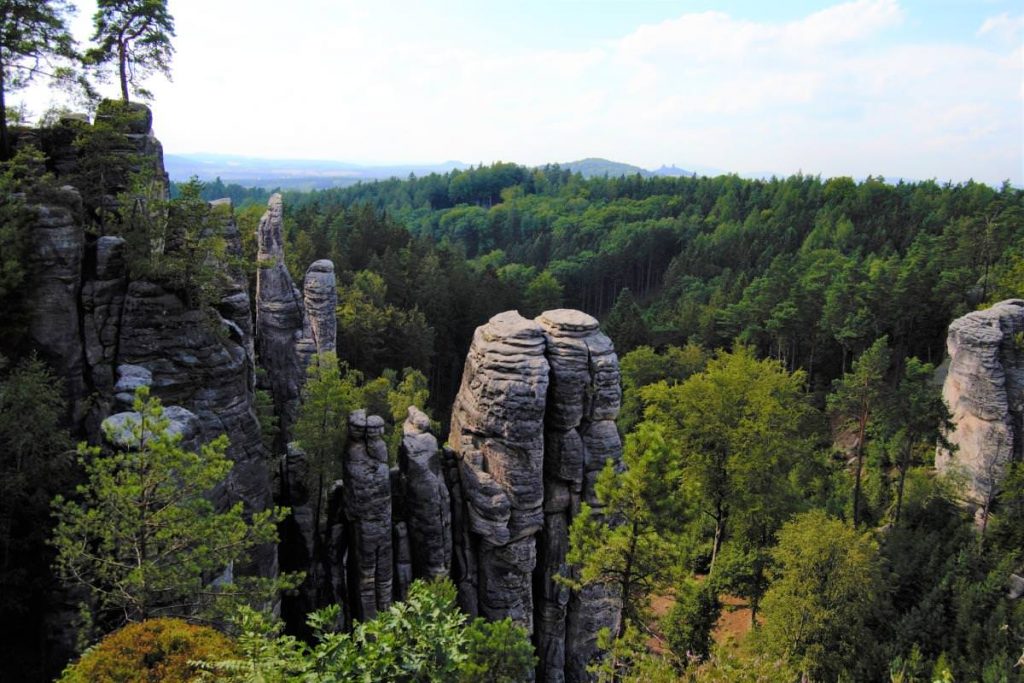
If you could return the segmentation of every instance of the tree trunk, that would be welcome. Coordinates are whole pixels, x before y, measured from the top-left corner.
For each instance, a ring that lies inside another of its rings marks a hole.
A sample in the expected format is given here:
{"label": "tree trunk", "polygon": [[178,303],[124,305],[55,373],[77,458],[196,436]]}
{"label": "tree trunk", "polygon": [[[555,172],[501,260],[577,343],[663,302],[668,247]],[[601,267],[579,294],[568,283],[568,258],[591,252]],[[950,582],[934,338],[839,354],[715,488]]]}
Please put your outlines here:
{"label": "tree trunk", "polygon": [[863,410],[860,417],[859,434],[856,457],[855,482],[853,504],[853,524],[855,528],[859,525],[860,519],[861,476],[863,467],[864,443],[868,414],[867,410]]}
{"label": "tree trunk", "polygon": [[724,508],[720,500],[716,505],[715,526],[715,532],[713,544],[712,555],[708,573],[709,577],[713,574],[716,560],[720,552],[724,534],[724,527],[725,523],[724,516]]}
{"label": "tree trunk", "polygon": [[904,488],[907,471],[909,469],[911,449],[913,441],[908,438],[908,443],[904,453],[900,468],[900,475],[897,493],[897,498],[894,519],[894,525],[898,526],[900,519]]}
{"label": "tree trunk", "polygon": [[123,102],[129,102],[129,96],[127,78],[127,68],[126,45],[124,41],[120,41],[118,48],[119,72],[120,84]]}

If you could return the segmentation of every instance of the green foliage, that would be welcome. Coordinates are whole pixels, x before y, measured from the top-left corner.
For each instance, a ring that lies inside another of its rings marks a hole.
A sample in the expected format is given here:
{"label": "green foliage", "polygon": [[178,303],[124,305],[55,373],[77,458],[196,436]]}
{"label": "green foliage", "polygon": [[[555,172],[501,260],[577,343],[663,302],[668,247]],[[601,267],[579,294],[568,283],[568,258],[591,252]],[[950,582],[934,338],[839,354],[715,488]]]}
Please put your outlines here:
{"label": "green foliage", "polygon": [[835,680],[843,675],[857,681],[872,679],[876,642],[873,636],[873,627],[879,604],[885,593],[876,544],[869,536],[861,534],[848,524],[828,517],[823,511],[813,510],[797,516],[780,530],[778,544],[772,552],[776,566],[771,573],[774,579],[762,602],[764,623],[758,634],[758,642],[764,653],[785,659],[813,680]]}
{"label": "green foliage", "polygon": [[630,623],[641,623],[647,616],[650,597],[673,583],[678,571],[678,556],[670,532],[677,527],[679,508],[674,495],[678,474],[671,469],[671,451],[661,427],[655,424],[642,423],[636,432],[627,436],[623,457],[623,469],[619,470],[609,460],[598,479],[595,490],[602,507],[595,511],[584,503],[569,530],[570,548],[565,560],[575,568],[574,576],[561,579],[576,589],[590,585],[604,585],[623,604],[623,618],[618,637],[622,636]]}
{"label": "green foliage", "polygon": [[[815,416],[805,397],[803,372],[788,373],[779,361],[756,359],[749,348],[739,347],[733,352],[721,352],[703,371],[674,386],[661,382],[642,388],[646,421],[662,425],[674,453],[682,497],[696,510],[698,524],[710,519],[711,550],[710,571],[714,573],[716,560],[723,544],[732,538],[755,558],[773,544],[775,530],[800,504],[795,474],[812,458],[816,427]],[[759,594],[751,583],[753,600]]]}
{"label": "green foliage", "polygon": [[707,658],[713,644],[711,633],[721,613],[721,604],[718,594],[718,589],[713,582],[707,581],[701,584],[688,580],[677,587],[675,593],[675,601],[668,613],[661,621],[661,628],[667,643],[680,662],[700,661]]}
{"label": "green foliage", "polygon": [[856,527],[864,517],[861,494],[866,445],[873,418],[878,411],[884,410],[889,394],[886,376],[890,361],[890,354],[887,337],[880,337],[853,363],[851,371],[835,382],[828,400],[828,412],[840,422],[840,430],[855,433],[855,457],[854,490],[852,504],[852,518]]}
{"label": "green foliage", "polygon": [[0,160],[7,160],[10,156],[10,146],[7,127],[8,116],[6,99],[9,94],[28,85],[39,74],[56,80],[67,76],[67,70],[53,67],[54,59],[66,59],[74,57],[74,42],[67,24],[69,15],[73,12],[73,6],[65,0],[4,0],[0,6]]}
{"label": "green foliage", "polygon": [[166,0],[97,0],[97,10],[93,16],[93,34],[91,39],[97,44],[85,55],[89,64],[102,68],[116,65],[122,100],[129,102],[129,89],[144,99],[152,96],[141,84],[152,73],[161,73],[170,79],[170,61],[174,51],[170,40],[175,36],[173,17],[168,13]]}
{"label": "green foliage", "polygon": [[460,667],[458,678],[459,683],[520,683],[534,670],[537,660],[527,632],[507,618],[493,623],[478,617],[466,627],[466,647],[467,659]]}
{"label": "green foliage", "polygon": [[49,567],[53,555],[46,543],[53,526],[49,513],[49,501],[54,495],[71,489],[75,473],[70,440],[62,424],[66,411],[61,382],[36,356],[28,356],[11,368],[0,355],[0,659],[4,673],[12,680],[36,680],[46,675],[39,669],[34,638],[40,631],[46,614],[54,608],[55,581]]}
{"label": "green foliage", "polygon": [[129,445],[109,453],[81,444],[78,453],[86,477],[74,497],[56,496],[53,505],[56,522],[52,543],[56,550],[55,570],[68,586],[86,589],[97,611],[117,623],[137,621],[155,616],[221,615],[243,601],[261,605],[281,586],[274,580],[238,576],[209,585],[209,578],[246,563],[255,547],[276,540],[275,524],[283,518],[282,510],[271,509],[244,515],[241,503],[218,513],[208,495],[223,481],[234,464],[226,457],[227,438],[223,435],[202,446],[199,454],[180,447],[181,434],[172,433],[160,402],[143,387],[136,391],[134,409],[138,414],[117,437]]}
{"label": "green foliage", "polygon": [[704,369],[709,356],[698,344],[690,343],[683,347],[669,346],[663,351],[657,353],[651,346],[641,346],[619,357],[623,392],[623,402],[618,421],[618,426],[623,433],[631,432],[643,417],[644,405],[640,389],[656,382],[664,382],[669,385],[677,384]]}
{"label": "green foliage", "polygon": [[534,277],[526,287],[523,298],[522,311],[523,315],[531,318],[535,317],[544,311],[556,309],[562,306],[564,288],[550,271],[545,270]]}
{"label": "green foliage", "polygon": [[641,310],[630,289],[626,288],[620,291],[613,307],[603,322],[603,328],[612,340],[619,353],[627,353],[640,346],[650,344],[650,332]]}
{"label": "green foliage", "polygon": [[309,622],[315,636],[315,644],[308,645],[290,636],[284,636],[261,615],[247,609],[241,613],[239,644],[241,659],[205,662],[201,666],[219,681],[275,683],[280,682],[378,681],[413,682],[471,680],[494,681],[524,681],[533,666],[532,648],[524,630],[505,622],[486,626],[478,622],[467,624],[467,618],[455,605],[456,590],[448,580],[429,583],[417,581],[411,585],[406,601],[394,604],[371,621],[357,623],[350,633],[332,631],[339,607],[335,605],[310,615]]}
{"label": "green foliage", "polygon": [[85,653],[78,661],[67,667],[60,679],[60,683],[149,683],[153,681],[164,683],[186,683],[194,681],[199,671],[192,661],[226,659],[236,655],[236,646],[229,638],[210,627],[193,625],[179,619],[167,618],[156,618],[128,625],[108,635]]}

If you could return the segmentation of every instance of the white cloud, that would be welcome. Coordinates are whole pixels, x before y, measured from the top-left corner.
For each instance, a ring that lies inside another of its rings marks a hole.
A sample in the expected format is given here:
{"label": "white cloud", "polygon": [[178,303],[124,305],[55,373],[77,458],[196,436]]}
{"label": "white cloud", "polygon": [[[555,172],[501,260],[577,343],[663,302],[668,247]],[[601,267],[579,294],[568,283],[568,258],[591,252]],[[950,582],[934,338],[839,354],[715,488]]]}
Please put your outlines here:
{"label": "white cloud", "polygon": [[1005,12],[999,15],[987,18],[976,33],[977,37],[992,36],[1001,41],[1009,43],[1020,43],[1024,33],[1024,14],[1013,16]]}
{"label": "white cloud", "polygon": [[301,2],[284,9],[274,0],[250,0],[243,13],[229,0],[170,0],[179,25],[173,84],[153,82],[157,131],[169,152],[212,151],[262,156],[331,158],[365,162],[490,161],[500,159],[532,164],[599,155],[651,167],[664,163],[695,164],[736,170],[925,177],[1024,181],[1022,128],[1024,67],[1020,43],[1001,37],[1020,30],[1020,17],[994,16],[961,41],[910,41],[900,33],[913,18],[894,0],[859,0],[838,4],[787,22],[753,21],[721,11],[693,12],[662,22],[625,29],[617,39],[528,49],[496,27],[480,27],[461,11],[438,11],[436,3],[419,3]]}

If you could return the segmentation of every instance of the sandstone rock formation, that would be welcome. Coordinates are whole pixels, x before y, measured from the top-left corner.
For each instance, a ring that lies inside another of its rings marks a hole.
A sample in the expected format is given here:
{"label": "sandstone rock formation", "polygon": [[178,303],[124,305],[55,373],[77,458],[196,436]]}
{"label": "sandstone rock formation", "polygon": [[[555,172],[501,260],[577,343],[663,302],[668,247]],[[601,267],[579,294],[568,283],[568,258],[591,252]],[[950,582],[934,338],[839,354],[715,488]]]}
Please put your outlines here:
{"label": "sandstone rock formation", "polygon": [[117,351],[117,342],[121,321],[121,315],[127,283],[127,272],[125,260],[125,242],[123,238],[112,236],[104,236],[97,239],[94,245],[94,269],[91,277],[84,282],[82,292],[82,316],[85,358],[92,387],[100,396],[108,396],[114,388],[114,367]]}
{"label": "sandstone rock formation", "polygon": [[441,457],[436,438],[429,431],[430,421],[427,415],[411,405],[403,427],[403,437],[399,452],[399,464],[401,469],[413,575],[417,578],[431,578],[448,576],[451,570],[452,552],[451,523],[451,500],[442,469]]}
{"label": "sandstone rock formation", "polygon": [[545,525],[540,536],[535,584],[538,588],[536,640],[540,659],[539,679],[546,681],[587,681],[586,666],[596,650],[597,632],[602,628],[615,629],[620,607],[602,589],[590,586],[575,596],[553,577],[570,573],[564,559],[568,548],[568,529],[583,500],[595,508],[599,505],[594,490],[595,479],[607,460],[621,460],[621,444],[615,424],[621,401],[618,362],[610,341],[600,330],[596,319],[579,311],[560,309],[545,312],[537,318],[546,338],[546,355],[552,372],[545,417],[544,503]]}
{"label": "sandstone rock formation", "polygon": [[349,417],[348,431],[349,443],[343,462],[344,482],[343,505],[348,528],[350,590],[353,594],[353,616],[361,621],[371,619],[380,611],[391,606],[393,586],[392,509],[391,481],[386,444],[383,440],[384,422],[379,416],[367,416],[364,410],[356,410]]}
{"label": "sandstone rock formation", "polygon": [[543,526],[544,411],[549,379],[549,365],[544,355],[545,339],[541,326],[512,311],[497,315],[476,330],[465,365],[461,386],[454,404],[449,442],[457,453],[459,476],[466,507],[470,544],[477,564],[475,575],[457,576],[457,580],[475,587],[476,603],[462,606],[492,620],[509,617],[532,632],[533,624],[532,573],[536,563],[536,536]]}
{"label": "sandstone rock formation", "polygon": [[47,203],[32,206],[37,218],[33,229],[29,268],[31,284],[27,289],[28,330],[32,345],[66,383],[66,396],[76,424],[83,416],[82,402],[88,392],[84,377],[84,355],[79,314],[85,237],[81,218],[82,208],[80,195],[73,187],[67,186],[54,193]]}
{"label": "sandstone rock formation", "polygon": [[943,395],[951,411],[954,428],[946,437],[957,448],[952,452],[940,447],[936,455],[936,467],[943,472],[958,471],[966,476],[966,494],[969,501],[978,507],[979,521],[984,523],[991,503],[997,492],[1007,464],[1024,456],[1024,300],[1012,299],[998,303],[987,309],[970,313],[954,321],[950,326],[947,341],[950,363],[943,389]]}
{"label": "sandstone rock formation", "polygon": [[304,320],[302,336],[297,343],[297,350],[302,368],[308,366],[314,355],[335,351],[337,334],[336,310],[337,306],[337,291],[333,263],[326,259],[321,259],[310,265],[305,275],[303,288]]}
{"label": "sandstone rock formation", "polygon": [[296,288],[284,262],[283,239],[283,210],[281,194],[273,194],[268,203],[268,208],[260,222],[258,230],[258,265],[256,295],[256,345],[260,366],[266,370],[281,434],[281,446],[286,443],[296,417],[304,373],[295,347],[302,334],[304,323],[302,296]]}

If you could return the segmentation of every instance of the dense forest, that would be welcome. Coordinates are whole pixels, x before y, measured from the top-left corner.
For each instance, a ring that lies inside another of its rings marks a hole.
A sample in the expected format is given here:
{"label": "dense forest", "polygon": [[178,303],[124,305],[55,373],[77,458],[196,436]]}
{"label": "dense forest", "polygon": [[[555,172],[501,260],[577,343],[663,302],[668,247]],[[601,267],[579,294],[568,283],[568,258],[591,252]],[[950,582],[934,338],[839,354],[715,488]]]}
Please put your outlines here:
{"label": "dense forest", "polygon": [[[1007,185],[859,182],[797,176],[785,179],[584,177],[559,169],[500,165],[284,197],[284,261],[296,283],[316,259],[331,259],[337,275],[337,359],[324,358],[306,386],[294,433],[314,457],[314,489],[325,496],[349,410],[363,405],[384,416],[393,460],[406,404],[427,408],[443,435],[474,328],[499,311],[518,308],[526,317],[565,305],[598,316],[621,356],[623,467],[606,467],[595,488],[607,516],[577,515],[570,531],[571,587],[610,586],[621,599],[622,619],[591,671],[598,680],[1019,680],[1024,618],[1020,601],[1006,598],[1008,576],[1020,570],[1024,469],[1012,466],[978,533],[955,478],[935,476],[932,462],[950,416],[939,395],[946,328],[955,317],[1024,292],[1024,192]],[[52,373],[20,336],[5,334],[0,430],[6,446],[3,520],[6,615],[51,611],[44,594],[57,576],[74,585],[79,538],[70,532],[94,496],[130,494],[122,488],[88,488],[104,461],[99,450],[79,449],[79,471],[67,449],[83,433],[60,428],[68,409]],[[510,623],[431,622],[421,610],[458,614],[450,588],[418,586],[412,612],[388,614],[366,625],[377,635],[325,631],[337,615],[315,612],[310,630],[281,636],[257,610],[233,622],[242,639],[206,656],[209,675],[246,681],[243,662],[259,662],[261,674],[306,675],[324,649],[349,651],[349,665],[380,672],[403,661],[371,659],[369,643],[407,638],[442,639],[447,658],[428,679],[454,680],[511,663],[496,680],[519,680],[532,660]],[[256,232],[265,211],[262,190],[246,190],[230,217],[204,200],[230,188],[193,182],[174,186],[169,200],[146,199],[172,218],[159,226],[106,209],[110,189],[80,179],[93,234],[125,237],[128,272],[176,291],[196,309],[215,304],[235,271],[252,292],[258,267]],[[8,166],[7,243],[28,254],[26,202],[45,202],[55,190],[46,159],[26,148]],[[9,332],[24,328],[23,298],[33,272],[4,263]],[[79,129],[82,173],[109,162],[105,128]],[[201,490],[223,476],[223,444],[211,444],[204,469],[190,476]],[[260,415],[265,445],[273,451],[277,421],[265,391]],[[270,516],[245,531],[238,544],[251,549],[268,539]],[[231,256],[214,227],[229,219],[238,225],[239,252]],[[87,631],[93,639],[125,620],[99,611]],[[156,227],[183,242],[173,253],[151,250]],[[134,407],[158,426],[169,424],[143,393]],[[147,192],[145,175],[122,188],[120,206]],[[39,525],[54,494],[61,526]],[[296,576],[258,589],[296,591]],[[180,530],[193,543],[207,543],[190,522]],[[187,458],[172,440],[153,451]],[[146,608],[126,621],[163,613]]]}
{"label": "dense forest", "polygon": [[[174,23],[163,1],[99,3],[90,50],[78,52],[67,28],[67,2],[0,1],[0,527],[0,679],[22,681],[607,681],[850,681],[1011,683],[1024,680],[1024,192],[1010,185],[885,182],[883,178],[591,177],[554,165],[533,168],[507,163],[305,193],[167,179],[149,108],[135,103],[148,73],[169,73]],[[45,77],[78,84],[92,102],[94,117],[54,112],[34,127],[7,124],[6,99],[50,60],[62,64]],[[105,77],[119,86],[122,99],[99,101],[89,79]]]}

